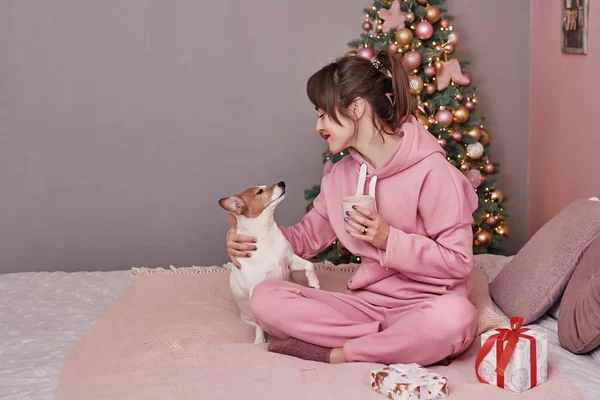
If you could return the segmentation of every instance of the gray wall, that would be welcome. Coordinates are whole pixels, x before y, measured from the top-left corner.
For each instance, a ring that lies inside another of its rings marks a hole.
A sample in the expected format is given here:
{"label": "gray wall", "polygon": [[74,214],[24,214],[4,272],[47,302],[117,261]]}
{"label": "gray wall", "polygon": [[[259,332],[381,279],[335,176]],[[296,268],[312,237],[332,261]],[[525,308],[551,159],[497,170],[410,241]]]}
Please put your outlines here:
{"label": "gray wall", "polygon": [[[527,241],[527,174],[529,107],[530,18],[530,2],[521,0],[447,0],[446,7],[455,18],[454,25],[461,38],[455,55],[460,59],[469,59],[472,64],[466,68],[473,74],[473,81],[477,88],[477,97],[479,101],[477,112],[486,118],[485,125],[492,135],[491,149],[492,161],[501,163],[501,171],[499,175],[499,188],[508,199],[506,210],[511,215],[507,222],[511,230],[510,240],[505,243],[505,248],[511,253],[515,253]],[[510,26],[506,22],[508,17],[511,21]]]}
{"label": "gray wall", "polygon": [[[267,1],[256,2],[140,1],[96,1],[56,0],[52,2],[9,0],[0,2],[0,207],[0,272],[51,270],[116,270],[134,266],[205,265],[225,262],[226,213],[217,204],[217,199],[252,185],[286,180],[291,191],[277,211],[278,223],[293,224],[304,215],[303,190],[320,181],[323,144],[314,131],[315,114],[305,96],[305,81],[312,72],[346,50],[346,42],[359,34],[365,0],[351,0],[343,3],[312,0],[297,2]],[[459,52],[474,61],[471,69],[494,139],[495,158],[504,164],[502,189],[511,197],[512,226],[515,239],[525,234],[524,220],[525,200],[526,111],[527,97],[528,9],[510,15],[517,20],[513,28],[491,18],[507,11],[506,3],[450,0],[448,4],[463,39]]]}

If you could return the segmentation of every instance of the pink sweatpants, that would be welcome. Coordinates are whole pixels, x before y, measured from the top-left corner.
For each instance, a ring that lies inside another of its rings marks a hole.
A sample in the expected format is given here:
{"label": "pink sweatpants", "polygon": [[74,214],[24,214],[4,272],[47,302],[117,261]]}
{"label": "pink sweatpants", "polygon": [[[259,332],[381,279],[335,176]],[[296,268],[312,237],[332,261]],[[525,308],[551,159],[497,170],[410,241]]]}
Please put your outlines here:
{"label": "pink sweatpants", "polygon": [[337,293],[313,289],[285,281],[264,281],[255,287],[250,302],[251,308],[258,323],[268,334],[281,339],[292,337],[321,346],[330,348],[343,347],[345,358],[349,361],[372,362],[388,364],[397,363],[417,363],[424,366],[433,364],[448,357],[455,356],[466,350],[472,342],[475,334],[477,317],[475,308],[467,299],[459,295],[451,294],[434,297],[396,308],[389,308],[373,305],[351,294]]}

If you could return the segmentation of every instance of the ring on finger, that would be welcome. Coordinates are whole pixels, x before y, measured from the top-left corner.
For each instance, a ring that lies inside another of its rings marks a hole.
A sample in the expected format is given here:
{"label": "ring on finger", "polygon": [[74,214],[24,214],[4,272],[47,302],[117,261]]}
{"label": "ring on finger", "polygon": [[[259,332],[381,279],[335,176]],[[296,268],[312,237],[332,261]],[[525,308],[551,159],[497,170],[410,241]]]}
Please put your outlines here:
{"label": "ring on finger", "polygon": [[368,227],[364,226],[363,234],[366,235],[367,233]]}

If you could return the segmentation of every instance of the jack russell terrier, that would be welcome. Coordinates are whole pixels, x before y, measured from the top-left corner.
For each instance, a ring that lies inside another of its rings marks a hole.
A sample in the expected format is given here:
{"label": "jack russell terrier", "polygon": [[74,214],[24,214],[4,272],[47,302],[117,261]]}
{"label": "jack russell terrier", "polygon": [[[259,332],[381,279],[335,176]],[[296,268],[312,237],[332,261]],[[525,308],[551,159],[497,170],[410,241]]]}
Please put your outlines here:
{"label": "jack russell terrier", "polygon": [[265,342],[264,330],[257,324],[251,311],[249,301],[255,286],[263,280],[289,280],[291,271],[305,271],[310,287],[319,289],[320,285],[312,263],[295,255],[291,246],[277,225],[274,219],[274,211],[276,207],[286,196],[286,187],[283,181],[270,186],[257,186],[249,188],[239,194],[220,199],[219,204],[222,208],[235,214],[237,221],[237,234],[251,236],[257,239],[258,247],[251,258],[242,258],[238,260],[241,268],[232,268],[230,276],[230,286],[235,300],[240,310],[242,320],[255,326],[255,344]]}

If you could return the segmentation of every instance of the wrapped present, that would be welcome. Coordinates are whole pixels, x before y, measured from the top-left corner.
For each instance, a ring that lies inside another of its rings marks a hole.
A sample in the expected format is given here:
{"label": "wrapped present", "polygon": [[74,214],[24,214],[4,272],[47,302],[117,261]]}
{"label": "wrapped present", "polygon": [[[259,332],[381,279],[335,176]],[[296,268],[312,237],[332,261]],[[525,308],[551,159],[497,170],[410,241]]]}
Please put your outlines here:
{"label": "wrapped present", "polygon": [[446,378],[431,372],[417,364],[414,363],[410,364],[393,364],[371,372],[371,388],[392,400],[433,399],[439,399],[448,396],[448,383]]}
{"label": "wrapped present", "polygon": [[523,321],[523,317],[515,317],[510,320],[510,328],[497,329],[484,333],[481,337],[481,348],[477,356],[475,364],[476,375],[479,381],[517,392],[522,392],[546,382],[548,369],[547,352],[548,347],[547,334],[521,327]]}

